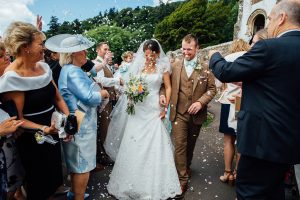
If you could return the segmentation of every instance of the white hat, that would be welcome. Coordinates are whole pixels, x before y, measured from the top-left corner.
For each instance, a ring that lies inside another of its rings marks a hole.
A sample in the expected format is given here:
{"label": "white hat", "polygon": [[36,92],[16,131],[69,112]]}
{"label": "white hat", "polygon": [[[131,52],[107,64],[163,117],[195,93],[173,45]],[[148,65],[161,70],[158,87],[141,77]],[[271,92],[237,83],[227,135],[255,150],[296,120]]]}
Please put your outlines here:
{"label": "white hat", "polygon": [[54,52],[63,53],[70,53],[77,52],[88,49],[88,48],[92,47],[95,43],[89,40],[85,37],[79,34],[78,35],[64,34],[59,34],[61,35],[57,35],[50,38],[45,42],[45,47],[50,50]]}

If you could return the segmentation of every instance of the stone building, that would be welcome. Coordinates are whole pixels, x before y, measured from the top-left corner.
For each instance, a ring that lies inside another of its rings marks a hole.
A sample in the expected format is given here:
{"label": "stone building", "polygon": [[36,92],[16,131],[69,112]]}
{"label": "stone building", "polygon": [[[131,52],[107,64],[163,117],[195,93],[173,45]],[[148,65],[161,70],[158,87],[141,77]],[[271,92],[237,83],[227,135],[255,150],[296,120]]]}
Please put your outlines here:
{"label": "stone building", "polygon": [[239,0],[239,10],[237,22],[235,25],[234,35],[234,39],[240,38],[246,40],[244,41],[249,41],[253,34],[255,34],[258,30],[263,28],[266,26],[268,13],[269,15],[270,13],[272,8],[276,3],[279,0]]}

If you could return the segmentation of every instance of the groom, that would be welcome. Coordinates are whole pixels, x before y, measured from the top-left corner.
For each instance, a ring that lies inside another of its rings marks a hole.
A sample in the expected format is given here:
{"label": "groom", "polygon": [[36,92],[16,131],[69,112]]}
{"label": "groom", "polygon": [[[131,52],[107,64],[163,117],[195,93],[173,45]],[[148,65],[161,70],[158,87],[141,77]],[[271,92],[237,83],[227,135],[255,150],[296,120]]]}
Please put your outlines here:
{"label": "groom", "polygon": [[206,119],[207,115],[207,104],[212,100],[216,93],[216,88],[213,74],[209,72],[207,64],[205,66],[203,61],[197,53],[199,48],[198,41],[195,35],[189,34],[182,39],[182,50],[184,58],[171,64],[172,70],[171,78],[172,86],[172,92],[170,102],[171,110],[170,115],[170,119],[172,123],[172,133],[175,144],[175,162],[183,194],[187,190],[187,186],[190,172],[190,167],[193,155],[193,153],[196,141],[199,135],[202,124]]}

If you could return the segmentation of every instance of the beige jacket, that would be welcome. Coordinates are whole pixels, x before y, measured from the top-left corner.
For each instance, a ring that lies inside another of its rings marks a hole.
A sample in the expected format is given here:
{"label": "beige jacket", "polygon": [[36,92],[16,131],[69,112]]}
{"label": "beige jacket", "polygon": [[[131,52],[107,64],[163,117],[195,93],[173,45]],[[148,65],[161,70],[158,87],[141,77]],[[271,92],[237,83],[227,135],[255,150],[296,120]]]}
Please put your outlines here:
{"label": "beige jacket", "polygon": [[[172,87],[172,92],[170,102],[171,107],[170,118],[171,121],[175,121],[176,116],[179,110],[183,110],[180,108],[183,106],[189,106],[194,102],[198,101],[202,104],[202,108],[199,112],[192,116],[194,123],[198,125],[202,124],[206,120],[207,114],[207,104],[212,100],[216,93],[216,88],[213,74],[208,70],[208,65],[203,62],[198,58],[197,65],[189,79],[192,83],[192,91],[190,101],[183,102],[183,100],[179,100],[180,84],[187,84],[179,82],[183,79],[181,78],[182,70],[186,70],[184,68],[183,60],[178,60],[180,61],[175,62],[171,65],[172,69],[171,79]],[[186,87],[187,90],[191,90],[191,88]],[[184,89],[185,87],[180,86]]]}

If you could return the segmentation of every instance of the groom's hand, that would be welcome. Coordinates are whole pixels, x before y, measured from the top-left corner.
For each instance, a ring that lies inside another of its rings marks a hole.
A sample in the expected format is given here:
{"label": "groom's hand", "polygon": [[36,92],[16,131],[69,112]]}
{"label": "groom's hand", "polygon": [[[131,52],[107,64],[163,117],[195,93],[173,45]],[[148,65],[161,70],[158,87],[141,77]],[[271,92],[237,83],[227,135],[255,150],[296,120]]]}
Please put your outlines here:
{"label": "groom's hand", "polygon": [[198,102],[193,103],[190,107],[189,106],[188,113],[192,115],[192,114],[196,114],[198,112],[202,109],[202,104],[201,103],[197,101]]}

